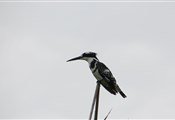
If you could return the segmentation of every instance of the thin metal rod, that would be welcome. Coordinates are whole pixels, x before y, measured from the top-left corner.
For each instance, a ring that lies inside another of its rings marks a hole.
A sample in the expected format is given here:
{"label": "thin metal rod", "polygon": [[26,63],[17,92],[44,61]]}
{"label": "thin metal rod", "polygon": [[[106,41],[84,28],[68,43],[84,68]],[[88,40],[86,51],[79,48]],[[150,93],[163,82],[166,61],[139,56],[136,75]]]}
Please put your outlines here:
{"label": "thin metal rod", "polygon": [[94,120],[97,120],[98,118],[98,111],[99,105],[99,101],[100,87],[100,83],[97,83],[98,90],[97,88],[97,90],[96,103],[95,111]]}
{"label": "thin metal rod", "polygon": [[93,112],[96,99],[98,90],[99,88],[97,83],[96,88],[94,95],[92,104],[90,113],[89,118],[89,120],[91,120]]}
{"label": "thin metal rod", "polygon": [[112,108],[108,113],[104,119],[105,120],[107,119],[112,110]]}

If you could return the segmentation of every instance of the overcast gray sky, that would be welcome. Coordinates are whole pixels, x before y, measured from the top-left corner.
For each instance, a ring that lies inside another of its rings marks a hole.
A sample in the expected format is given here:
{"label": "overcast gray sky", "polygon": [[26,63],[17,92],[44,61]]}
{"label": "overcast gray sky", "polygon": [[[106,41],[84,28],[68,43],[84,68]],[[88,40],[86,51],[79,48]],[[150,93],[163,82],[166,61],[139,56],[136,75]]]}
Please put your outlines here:
{"label": "overcast gray sky", "polygon": [[79,61],[67,63],[65,61],[88,51],[93,51],[98,53],[98,58],[108,66],[116,78],[118,83],[121,87],[128,97],[124,100],[120,95],[114,96],[109,93],[101,86],[99,118],[104,118],[111,108],[113,108],[109,118],[124,118],[128,119],[139,118],[175,118],[175,86],[175,61],[175,3],[81,3],[58,3],[54,2],[48,3],[41,2],[35,3],[28,3],[12,2],[8,3],[0,2],[0,118],[88,118],[96,83],[96,79],[92,75],[87,63],[83,61]]}

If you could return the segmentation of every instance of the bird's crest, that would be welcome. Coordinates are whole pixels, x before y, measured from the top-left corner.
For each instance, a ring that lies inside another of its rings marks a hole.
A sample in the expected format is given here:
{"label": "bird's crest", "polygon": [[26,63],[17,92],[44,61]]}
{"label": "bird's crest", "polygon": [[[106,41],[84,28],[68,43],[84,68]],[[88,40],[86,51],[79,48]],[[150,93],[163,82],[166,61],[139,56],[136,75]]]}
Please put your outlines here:
{"label": "bird's crest", "polygon": [[96,57],[97,55],[97,53],[93,52],[86,52],[81,55],[84,57]]}
{"label": "bird's crest", "polygon": [[98,61],[97,54],[98,53],[92,52],[86,52],[82,54],[82,57],[92,57],[97,59]]}

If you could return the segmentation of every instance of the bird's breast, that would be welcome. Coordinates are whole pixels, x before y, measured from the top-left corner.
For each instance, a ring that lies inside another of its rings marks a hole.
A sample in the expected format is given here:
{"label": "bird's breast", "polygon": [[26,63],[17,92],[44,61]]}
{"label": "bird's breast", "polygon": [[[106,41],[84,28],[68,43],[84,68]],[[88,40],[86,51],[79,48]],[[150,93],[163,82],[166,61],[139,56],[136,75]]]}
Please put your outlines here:
{"label": "bird's breast", "polygon": [[97,80],[102,80],[103,79],[101,75],[99,74],[98,69],[94,72],[91,70],[94,76]]}

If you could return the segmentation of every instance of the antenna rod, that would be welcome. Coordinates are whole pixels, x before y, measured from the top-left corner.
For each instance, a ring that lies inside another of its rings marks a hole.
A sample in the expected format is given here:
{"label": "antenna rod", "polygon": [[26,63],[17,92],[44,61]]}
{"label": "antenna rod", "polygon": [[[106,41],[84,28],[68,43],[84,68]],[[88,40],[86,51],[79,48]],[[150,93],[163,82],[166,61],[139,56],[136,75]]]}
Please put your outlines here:
{"label": "antenna rod", "polygon": [[92,104],[90,113],[89,118],[89,120],[93,119],[92,118],[93,110],[94,110],[94,106],[96,101],[97,95],[98,92],[100,87],[100,83],[97,83],[94,95]]}
{"label": "antenna rod", "polygon": [[94,120],[97,120],[98,118],[98,111],[99,105],[99,101],[100,87],[100,83],[97,83],[98,90],[97,88],[98,91],[97,92],[96,102],[96,106],[95,111]]}

